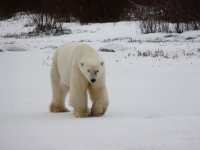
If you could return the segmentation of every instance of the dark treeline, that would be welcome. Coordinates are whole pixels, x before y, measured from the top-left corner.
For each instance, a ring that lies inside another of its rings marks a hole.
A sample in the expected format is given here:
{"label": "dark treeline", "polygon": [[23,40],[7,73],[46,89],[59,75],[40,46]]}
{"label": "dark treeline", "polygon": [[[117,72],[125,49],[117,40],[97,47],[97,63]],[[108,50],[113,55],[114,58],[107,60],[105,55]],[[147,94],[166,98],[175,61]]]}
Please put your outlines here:
{"label": "dark treeline", "polygon": [[1,0],[0,3],[0,15],[3,16],[8,17],[14,13],[17,12],[24,11],[22,12],[41,13],[46,13],[64,17],[69,20],[69,16],[74,17],[84,23],[91,22],[102,22],[115,21],[119,21],[120,18],[122,13],[123,13],[124,9],[128,7],[128,2],[129,1],[125,0],[118,1],[114,0],[65,0]]}
{"label": "dark treeline", "polygon": [[[165,32],[174,32],[181,33],[185,31],[192,30],[199,30],[200,28],[200,1],[198,0],[129,0],[129,1],[131,5],[130,9],[131,13],[134,17],[135,18],[141,20],[140,27],[141,31],[144,33]],[[173,25],[171,24],[169,23],[173,23]]]}
{"label": "dark treeline", "polygon": [[53,29],[57,29],[62,30],[62,26],[60,22],[68,22],[75,19],[82,23],[97,22],[114,22],[122,20],[141,20],[144,22],[141,26],[142,32],[146,33],[153,32],[168,32],[170,28],[169,27],[169,23],[176,23],[176,32],[182,32],[185,30],[191,30],[200,29],[200,0],[0,0],[0,15],[1,19],[8,18],[17,12],[24,12],[28,14],[36,14],[32,20],[36,24],[38,29],[44,31]]}
{"label": "dark treeline", "polygon": [[[148,13],[156,13],[157,17],[164,20],[168,20],[174,22],[185,22],[189,21],[200,20],[200,0],[0,0],[0,15],[3,16],[8,17],[14,13],[20,11],[37,13],[46,12],[50,14],[55,14],[65,16],[66,19],[71,16],[75,17],[82,22],[101,22],[116,21],[120,20],[123,16],[125,17],[130,9],[132,10],[132,13],[138,13],[138,9],[142,9],[140,8],[143,7],[151,8]],[[140,19],[143,17],[145,17],[144,10],[142,10],[136,17]]]}
{"label": "dark treeline", "polygon": [[[136,9],[143,7],[143,8],[146,7],[146,9],[150,9],[151,12],[148,12],[163,20],[167,20],[171,22],[178,22],[176,21],[182,22],[199,21],[200,19],[200,1],[198,0],[130,0],[131,4],[132,2],[132,7]],[[141,12],[143,15],[140,14],[140,15],[136,17],[143,17],[144,14]]]}

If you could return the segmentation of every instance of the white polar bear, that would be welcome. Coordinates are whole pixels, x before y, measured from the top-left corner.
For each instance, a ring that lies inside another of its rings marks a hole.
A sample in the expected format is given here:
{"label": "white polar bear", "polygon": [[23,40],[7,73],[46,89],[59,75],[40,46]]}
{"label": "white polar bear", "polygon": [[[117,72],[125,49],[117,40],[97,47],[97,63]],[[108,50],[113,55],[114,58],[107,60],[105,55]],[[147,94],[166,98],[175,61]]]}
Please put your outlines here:
{"label": "white polar bear", "polygon": [[[103,115],[107,109],[108,103],[108,96],[105,81],[105,67],[104,63],[102,59],[93,48],[86,44],[76,43],[68,43],[62,47],[57,49],[54,55],[53,60],[51,71],[51,76],[53,96],[52,102],[50,106],[50,112],[66,112],[69,110],[65,106],[65,97],[68,91],[70,92],[69,97],[71,106],[74,108],[74,114],[76,117],[99,116]],[[92,102],[91,112],[88,108],[87,91],[88,91]]]}

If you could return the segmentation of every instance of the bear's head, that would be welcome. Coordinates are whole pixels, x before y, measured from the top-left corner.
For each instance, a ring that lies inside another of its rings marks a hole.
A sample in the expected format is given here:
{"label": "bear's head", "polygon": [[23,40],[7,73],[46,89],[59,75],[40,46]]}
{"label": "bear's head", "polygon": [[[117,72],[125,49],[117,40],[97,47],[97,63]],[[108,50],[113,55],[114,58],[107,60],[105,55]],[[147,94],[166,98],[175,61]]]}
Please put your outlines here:
{"label": "bear's head", "polygon": [[104,62],[100,60],[86,59],[88,60],[80,61],[79,66],[80,69],[82,73],[89,82],[89,83],[93,84],[100,78],[101,78],[104,73],[105,68],[104,66]]}

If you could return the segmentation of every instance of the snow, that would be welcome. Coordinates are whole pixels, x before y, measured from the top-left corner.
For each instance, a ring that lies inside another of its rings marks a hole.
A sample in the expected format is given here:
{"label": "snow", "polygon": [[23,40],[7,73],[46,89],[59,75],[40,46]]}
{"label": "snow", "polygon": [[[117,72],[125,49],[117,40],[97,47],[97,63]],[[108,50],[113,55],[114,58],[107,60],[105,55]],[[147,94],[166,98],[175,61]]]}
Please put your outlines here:
{"label": "snow", "polygon": [[[72,29],[72,34],[59,36],[49,36],[26,38],[5,38],[3,35],[23,32],[31,31],[22,25],[26,22],[26,17],[21,17],[16,20],[0,21],[0,29],[1,33],[0,42],[0,78],[0,149],[5,150],[25,150],[29,149],[48,150],[62,149],[73,150],[138,150],[200,150],[200,96],[199,92],[200,86],[200,41],[200,31],[192,31],[181,34],[174,34],[165,38],[168,34],[160,33],[143,35],[139,32],[137,22],[126,22],[82,25],[75,23],[67,23],[64,27]],[[55,114],[48,112],[48,107],[51,100],[50,72],[51,58],[55,48],[69,41],[80,41],[85,42],[98,49],[103,48],[113,49],[117,52],[102,52],[98,51],[104,58],[106,62],[107,85],[109,90],[110,104],[108,111],[105,116],[96,118],[88,118],[78,119],[73,116],[72,112]],[[138,51],[155,53],[154,52],[159,49],[169,56],[168,58],[161,56],[156,57],[150,56],[146,57],[138,56]],[[189,37],[196,37],[195,40],[185,40]],[[15,22],[15,27],[11,26]],[[8,27],[4,27],[5,23]],[[159,41],[155,39],[163,39]]]}
{"label": "snow", "polygon": [[34,27],[32,26],[25,27],[23,26],[29,25],[31,21],[30,20],[27,15],[17,15],[11,18],[6,21],[1,21],[0,24],[0,28],[1,32],[0,35],[3,36],[4,36],[12,34],[17,34],[26,33],[32,31]]}

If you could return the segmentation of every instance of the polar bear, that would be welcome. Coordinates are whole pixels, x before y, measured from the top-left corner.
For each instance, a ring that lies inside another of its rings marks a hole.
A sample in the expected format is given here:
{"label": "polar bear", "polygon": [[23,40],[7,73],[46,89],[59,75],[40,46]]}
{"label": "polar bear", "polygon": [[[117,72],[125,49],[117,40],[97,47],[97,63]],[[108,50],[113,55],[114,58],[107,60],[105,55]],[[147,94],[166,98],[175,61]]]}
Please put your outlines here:
{"label": "polar bear", "polygon": [[[51,69],[51,77],[53,97],[50,107],[50,112],[65,112],[69,111],[65,106],[65,97],[69,91],[69,96],[70,104],[73,108],[75,117],[79,117],[96,116],[101,116],[105,113],[108,106],[108,95],[106,87],[105,78],[105,65],[101,57],[97,53],[95,49],[86,44],[80,43],[67,43],[62,47],[57,49],[53,57],[53,61]],[[92,103],[92,107],[89,111],[88,104],[88,96],[87,91],[89,93]]]}

